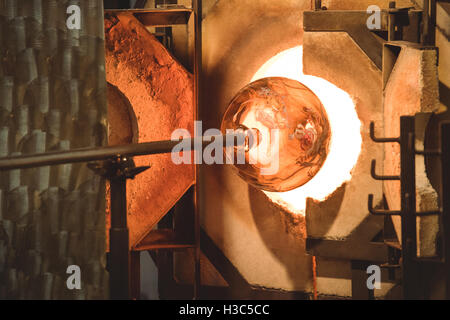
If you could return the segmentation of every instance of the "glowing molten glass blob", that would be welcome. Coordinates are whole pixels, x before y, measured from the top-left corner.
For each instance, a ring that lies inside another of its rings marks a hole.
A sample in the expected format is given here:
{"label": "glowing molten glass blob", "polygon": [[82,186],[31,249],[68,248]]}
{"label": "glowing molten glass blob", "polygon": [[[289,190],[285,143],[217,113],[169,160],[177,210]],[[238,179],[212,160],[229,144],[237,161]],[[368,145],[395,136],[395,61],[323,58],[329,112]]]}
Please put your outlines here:
{"label": "glowing molten glass blob", "polygon": [[259,188],[267,191],[284,192],[300,187],[313,178],[321,168],[327,156],[331,133],[326,112],[317,96],[303,84],[295,80],[279,77],[272,77],[258,80],[244,87],[235,97],[230,104],[224,116],[222,123],[222,130],[225,134],[227,130],[252,130],[253,145],[242,150],[245,154],[245,163],[236,164],[236,149],[225,149],[228,158],[233,159],[240,176],[249,183]]}
{"label": "glowing molten glass blob", "polygon": [[302,58],[303,54],[302,45],[281,52],[270,59],[257,71],[251,81],[267,77],[285,77],[302,82],[317,95],[326,110],[332,133],[330,148],[327,158],[319,172],[306,184],[293,190],[285,192],[264,192],[271,200],[294,214],[305,214],[306,204],[306,199],[310,198],[318,200],[324,200],[345,182],[351,179],[351,172],[357,163],[361,150],[362,139],[361,134],[361,124],[352,99],[347,93],[333,84],[321,78],[303,74]]}

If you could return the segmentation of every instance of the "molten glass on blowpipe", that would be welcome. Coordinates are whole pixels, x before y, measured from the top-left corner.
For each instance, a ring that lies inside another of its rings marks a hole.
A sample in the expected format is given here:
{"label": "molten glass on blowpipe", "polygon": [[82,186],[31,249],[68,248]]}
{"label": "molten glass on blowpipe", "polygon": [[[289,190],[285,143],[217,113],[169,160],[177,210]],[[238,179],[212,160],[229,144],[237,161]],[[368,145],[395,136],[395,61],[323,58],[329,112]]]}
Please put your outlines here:
{"label": "molten glass on blowpipe", "polygon": [[[327,156],[331,137],[331,131],[326,112],[318,97],[308,88],[298,81],[279,77],[272,77],[258,80],[246,86],[234,97],[225,113],[222,122],[221,129],[224,134],[229,130],[242,130],[248,134],[249,143],[244,146],[244,150],[225,148],[225,153],[228,159],[232,160],[240,176],[251,185],[263,190],[275,192],[283,192],[297,188],[305,184],[315,176],[322,166]],[[245,161],[236,163],[236,152],[243,152]]]}

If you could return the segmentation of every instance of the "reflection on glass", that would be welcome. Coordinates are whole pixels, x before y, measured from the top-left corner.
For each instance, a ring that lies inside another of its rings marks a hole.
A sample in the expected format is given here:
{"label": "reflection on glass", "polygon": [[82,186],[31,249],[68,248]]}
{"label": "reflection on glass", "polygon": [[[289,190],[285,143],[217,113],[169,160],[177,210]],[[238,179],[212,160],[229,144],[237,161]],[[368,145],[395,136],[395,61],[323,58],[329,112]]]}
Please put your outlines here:
{"label": "reflection on glass", "polygon": [[225,113],[222,123],[221,129],[224,134],[229,130],[243,130],[249,133],[251,143],[245,143],[245,163],[236,161],[236,149],[225,148],[227,160],[232,161],[243,179],[254,186],[267,191],[282,192],[294,189],[305,184],[315,176],[322,166],[327,156],[331,135],[327,114],[322,104],[316,95],[308,88],[298,81],[279,77],[272,77],[258,80],[244,87],[234,98]]}

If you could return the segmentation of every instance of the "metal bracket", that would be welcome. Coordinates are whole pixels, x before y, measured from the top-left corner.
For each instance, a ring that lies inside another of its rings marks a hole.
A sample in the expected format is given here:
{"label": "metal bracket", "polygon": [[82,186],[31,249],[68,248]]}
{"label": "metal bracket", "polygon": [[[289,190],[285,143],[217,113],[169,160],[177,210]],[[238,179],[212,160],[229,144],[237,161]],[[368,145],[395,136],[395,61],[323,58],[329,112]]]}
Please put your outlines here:
{"label": "metal bracket", "polygon": [[[371,214],[390,216],[397,215],[401,216],[402,226],[402,237],[401,242],[402,256],[401,265],[403,277],[403,294],[405,299],[419,299],[424,297],[423,283],[417,280],[420,273],[420,263],[444,263],[446,270],[450,269],[450,239],[448,230],[450,223],[448,211],[450,204],[447,196],[450,178],[450,172],[445,165],[450,162],[450,149],[448,140],[450,136],[450,124],[446,123],[441,125],[441,150],[415,150],[415,116],[402,116],[400,120],[401,124],[401,134],[400,139],[394,138],[376,138],[374,132],[374,123],[370,124],[370,135],[373,141],[381,143],[398,142],[401,146],[401,198],[401,211],[377,210],[373,209],[373,195],[368,195],[368,209]],[[441,204],[439,210],[420,212],[416,212],[415,155],[432,156],[440,156],[443,169],[442,179]],[[423,258],[417,257],[416,228],[416,217],[439,215],[442,222],[442,230],[444,243],[442,256],[435,258]],[[371,175],[378,180],[398,180],[397,177],[384,177],[376,175],[375,170],[376,162],[372,160]],[[446,297],[450,299],[450,271],[446,273]],[[392,268],[397,268],[397,263],[388,262],[385,267]]]}
{"label": "metal bracket", "polygon": [[441,156],[441,154],[442,154],[440,150],[415,150],[415,152],[417,155],[432,156]]}
{"label": "metal bracket", "polygon": [[371,140],[377,143],[400,143],[400,139],[399,137],[395,138],[380,138],[375,136],[375,124],[372,120],[372,122],[370,122],[370,136]]}
{"label": "metal bracket", "polygon": [[411,8],[392,8],[381,11],[381,24],[379,29],[375,30],[370,30],[367,26],[367,21],[370,15],[367,11],[345,10],[320,10],[320,1],[315,1],[315,11],[304,11],[303,26],[305,32],[345,32],[349,35],[381,71],[383,64],[382,57],[383,47],[383,43],[388,40],[400,40],[418,43],[420,39],[420,26],[422,11]]}
{"label": "metal bracket", "polygon": [[110,181],[111,207],[110,247],[110,256],[108,268],[110,273],[110,298],[115,300],[130,299],[130,262],[129,239],[129,232],[127,222],[127,206],[126,183],[127,179],[133,179],[139,174],[150,168],[150,166],[136,167],[133,158],[117,155],[117,157],[99,162],[90,162],[87,166],[97,174],[106,178]]}
{"label": "metal bracket", "polygon": [[371,163],[371,175],[373,179],[380,181],[391,181],[400,180],[400,176],[383,176],[376,174],[376,161],[374,158]]}
{"label": "metal bracket", "polygon": [[[401,216],[403,212],[399,211],[383,210],[374,209],[373,206],[373,200],[374,196],[373,194],[369,194],[368,201],[368,208],[369,212],[373,215],[377,215],[396,216]],[[433,211],[416,212],[414,216],[420,217],[436,215],[442,214],[442,210],[437,210]]]}
{"label": "metal bracket", "polygon": [[97,174],[101,176],[110,180],[115,177],[122,176],[128,179],[133,179],[139,174],[149,169],[152,166],[146,166],[136,167],[134,161],[132,157],[126,157],[116,156],[118,157],[113,159],[97,162],[90,162],[87,164],[88,168],[95,172]]}
{"label": "metal bracket", "polygon": [[371,213],[373,215],[379,215],[396,216],[401,215],[401,211],[380,210],[377,210],[373,208],[373,202],[374,196],[373,194],[369,194],[368,199],[368,207],[369,213]]}

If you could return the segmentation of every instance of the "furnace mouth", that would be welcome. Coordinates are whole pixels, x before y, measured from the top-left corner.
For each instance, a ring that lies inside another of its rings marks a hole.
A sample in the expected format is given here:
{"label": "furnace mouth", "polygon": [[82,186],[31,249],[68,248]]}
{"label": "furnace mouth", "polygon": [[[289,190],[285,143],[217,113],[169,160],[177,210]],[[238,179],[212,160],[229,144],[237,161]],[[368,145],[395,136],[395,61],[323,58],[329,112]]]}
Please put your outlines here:
{"label": "furnace mouth", "polygon": [[298,46],[281,52],[270,59],[260,67],[251,80],[251,82],[268,77],[282,77],[292,79],[300,82],[306,86],[317,96],[324,108],[330,125],[331,137],[327,156],[319,171],[306,183],[292,190],[281,192],[264,191],[271,201],[292,213],[304,215],[306,208],[306,199],[311,198],[322,202],[341,186],[352,178],[352,171],[358,161],[362,145],[361,122],[358,116],[354,102],[348,93],[322,78],[303,74],[303,46]]}

